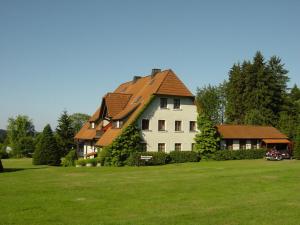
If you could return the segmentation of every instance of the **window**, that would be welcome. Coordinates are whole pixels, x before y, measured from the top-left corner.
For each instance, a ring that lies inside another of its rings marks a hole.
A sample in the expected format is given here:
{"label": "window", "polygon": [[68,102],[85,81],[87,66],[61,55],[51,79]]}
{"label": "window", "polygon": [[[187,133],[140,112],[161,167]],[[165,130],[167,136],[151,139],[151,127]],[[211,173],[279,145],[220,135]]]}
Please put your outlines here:
{"label": "window", "polygon": [[147,143],[141,143],[142,151],[145,152],[147,151]]}
{"label": "window", "polygon": [[257,140],[251,140],[251,148],[253,149],[257,149]]}
{"label": "window", "polygon": [[241,149],[245,150],[246,148],[246,140],[241,140],[239,141],[240,149]]}
{"label": "window", "polygon": [[161,131],[165,131],[166,130],[165,125],[165,120],[159,120],[158,123],[158,130]]}
{"label": "window", "polygon": [[180,99],[174,99],[174,104],[173,108],[176,109],[180,109]]}
{"label": "window", "polygon": [[175,143],[175,151],[181,151],[181,143]]}
{"label": "window", "polygon": [[194,143],[191,144],[191,149],[192,151],[196,150],[196,144]]}
{"label": "window", "polygon": [[183,122],[179,121],[175,121],[175,131],[181,131],[181,123]]}
{"label": "window", "polygon": [[195,132],[196,130],[196,122],[194,121],[190,121],[190,130],[191,132]]}
{"label": "window", "polygon": [[158,151],[161,152],[165,152],[165,143],[159,143],[158,146]]}
{"label": "window", "polygon": [[95,124],[96,123],[92,122],[90,127],[93,129],[95,128]]}
{"label": "window", "polygon": [[165,109],[167,108],[167,98],[161,98],[160,101],[160,108]]}
{"label": "window", "polygon": [[123,121],[117,120],[118,121],[113,121],[112,126],[114,128],[118,128],[116,129],[122,128],[123,124]]}
{"label": "window", "polygon": [[149,120],[147,119],[143,119],[142,122],[142,130],[149,130]]}
{"label": "window", "polygon": [[233,148],[233,140],[229,139],[227,140],[226,141],[226,145],[228,150],[232,150]]}

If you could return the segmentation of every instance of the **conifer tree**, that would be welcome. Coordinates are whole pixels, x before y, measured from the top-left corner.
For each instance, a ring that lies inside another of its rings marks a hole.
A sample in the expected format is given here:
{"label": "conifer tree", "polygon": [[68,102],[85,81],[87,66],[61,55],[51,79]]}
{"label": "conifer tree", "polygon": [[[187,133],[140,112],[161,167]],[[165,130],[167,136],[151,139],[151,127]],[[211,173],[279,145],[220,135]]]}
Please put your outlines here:
{"label": "conifer tree", "polygon": [[4,171],[3,170],[3,166],[0,158],[0,172]]}
{"label": "conifer tree", "polygon": [[73,126],[73,122],[71,118],[68,114],[67,111],[64,111],[58,120],[58,125],[56,129],[57,140],[59,148],[61,152],[61,156],[63,157],[63,156],[67,155],[70,150],[75,147],[74,139],[75,131]]}
{"label": "conifer tree", "polygon": [[300,126],[298,123],[297,129],[294,147],[294,158],[300,160]]}
{"label": "conifer tree", "polygon": [[56,140],[54,136],[51,128],[49,124],[47,125],[46,125],[40,137],[35,150],[33,157],[33,164],[38,165],[49,165],[56,166],[60,165],[60,158],[61,158],[59,149],[58,148]]}

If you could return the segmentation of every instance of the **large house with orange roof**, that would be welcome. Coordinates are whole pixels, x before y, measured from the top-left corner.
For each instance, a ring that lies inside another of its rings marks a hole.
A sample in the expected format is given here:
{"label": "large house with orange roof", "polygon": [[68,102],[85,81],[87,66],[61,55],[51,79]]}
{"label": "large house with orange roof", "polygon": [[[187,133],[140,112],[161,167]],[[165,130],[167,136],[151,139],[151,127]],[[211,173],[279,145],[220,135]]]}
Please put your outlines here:
{"label": "large house with orange roof", "polygon": [[82,157],[89,157],[95,155],[98,147],[102,148],[110,144],[121,134],[122,130],[129,125],[134,123],[140,130],[143,141],[144,150],[149,151],[159,151],[168,152],[176,150],[179,151],[191,151],[194,147],[194,138],[197,131],[196,125],[197,111],[195,104],[195,97],[172,70],[161,71],[160,69],[153,69],[151,74],[143,77],[139,76],[134,76],[132,80],[122,84],[114,91],[106,94],[103,98],[100,106],[88,121],[76,135],[75,138],[78,142],[78,155]]}

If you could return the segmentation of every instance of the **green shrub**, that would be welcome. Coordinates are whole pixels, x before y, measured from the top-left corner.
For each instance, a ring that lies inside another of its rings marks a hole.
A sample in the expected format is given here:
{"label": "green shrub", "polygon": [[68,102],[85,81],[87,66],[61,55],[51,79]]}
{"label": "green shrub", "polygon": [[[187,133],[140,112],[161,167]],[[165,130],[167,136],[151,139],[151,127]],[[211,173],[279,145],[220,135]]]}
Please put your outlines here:
{"label": "green shrub", "polygon": [[91,164],[92,166],[96,166],[97,164],[97,158],[89,158],[91,159],[86,159],[86,164]]}
{"label": "green shrub", "polygon": [[[144,153],[139,152],[137,153],[132,153],[128,159],[126,161],[126,165],[133,166],[149,166],[160,165],[164,165],[170,162],[170,158],[169,155],[163,152],[142,152]],[[152,156],[152,158],[147,161],[142,159],[141,160],[141,156]]]}
{"label": "green shrub", "polygon": [[251,149],[247,150],[221,150],[214,153],[212,157],[213,159],[219,161],[230,160],[234,160],[253,159],[259,159],[264,157],[266,153],[266,150],[264,149]]}
{"label": "green shrub", "polygon": [[1,160],[1,157],[0,159],[0,172],[3,172],[3,168]]}
{"label": "green shrub", "polygon": [[9,158],[9,154],[3,149],[0,149],[0,159],[5,159]]}
{"label": "green shrub", "polygon": [[71,150],[65,157],[63,160],[62,164],[64,167],[68,167],[75,166],[75,162],[77,159],[77,155],[75,150]]}
{"label": "green shrub", "polygon": [[103,147],[102,151],[101,149],[99,155],[98,160],[102,167],[103,166],[110,166],[111,164],[111,157],[110,157],[111,155],[109,149],[105,147],[104,149]]}
{"label": "green shrub", "polygon": [[84,159],[79,159],[76,161],[76,165],[85,166],[86,164],[86,160]]}
{"label": "green shrub", "polygon": [[172,164],[173,163],[177,163],[192,162],[198,162],[200,159],[199,154],[193,151],[173,151],[169,153]]}

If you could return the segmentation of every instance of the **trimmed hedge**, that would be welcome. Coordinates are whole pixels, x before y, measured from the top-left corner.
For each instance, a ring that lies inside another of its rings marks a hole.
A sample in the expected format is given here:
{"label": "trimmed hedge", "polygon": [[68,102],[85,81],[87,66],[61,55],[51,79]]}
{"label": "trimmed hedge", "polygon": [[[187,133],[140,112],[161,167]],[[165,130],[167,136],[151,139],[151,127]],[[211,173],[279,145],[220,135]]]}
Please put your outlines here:
{"label": "trimmed hedge", "polygon": [[173,151],[168,155],[170,155],[171,163],[177,163],[194,162],[199,162],[200,160],[199,154],[195,152],[191,151]]}
{"label": "trimmed hedge", "polygon": [[[132,153],[126,161],[126,165],[133,166],[149,166],[160,165],[164,165],[170,162],[170,158],[169,155],[163,152],[142,152],[137,153]],[[141,159],[141,156],[151,156],[153,157],[149,160],[148,161],[144,160]]]}
{"label": "trimmed hedge", "polygon": [[220,150],[216,152],[212,155],[212,159],[215,160],[219,161],[230,160],[234,160],[253,159],[260,159],[265,157],[266,151],[265,149],[251,149],[247,150]]}

